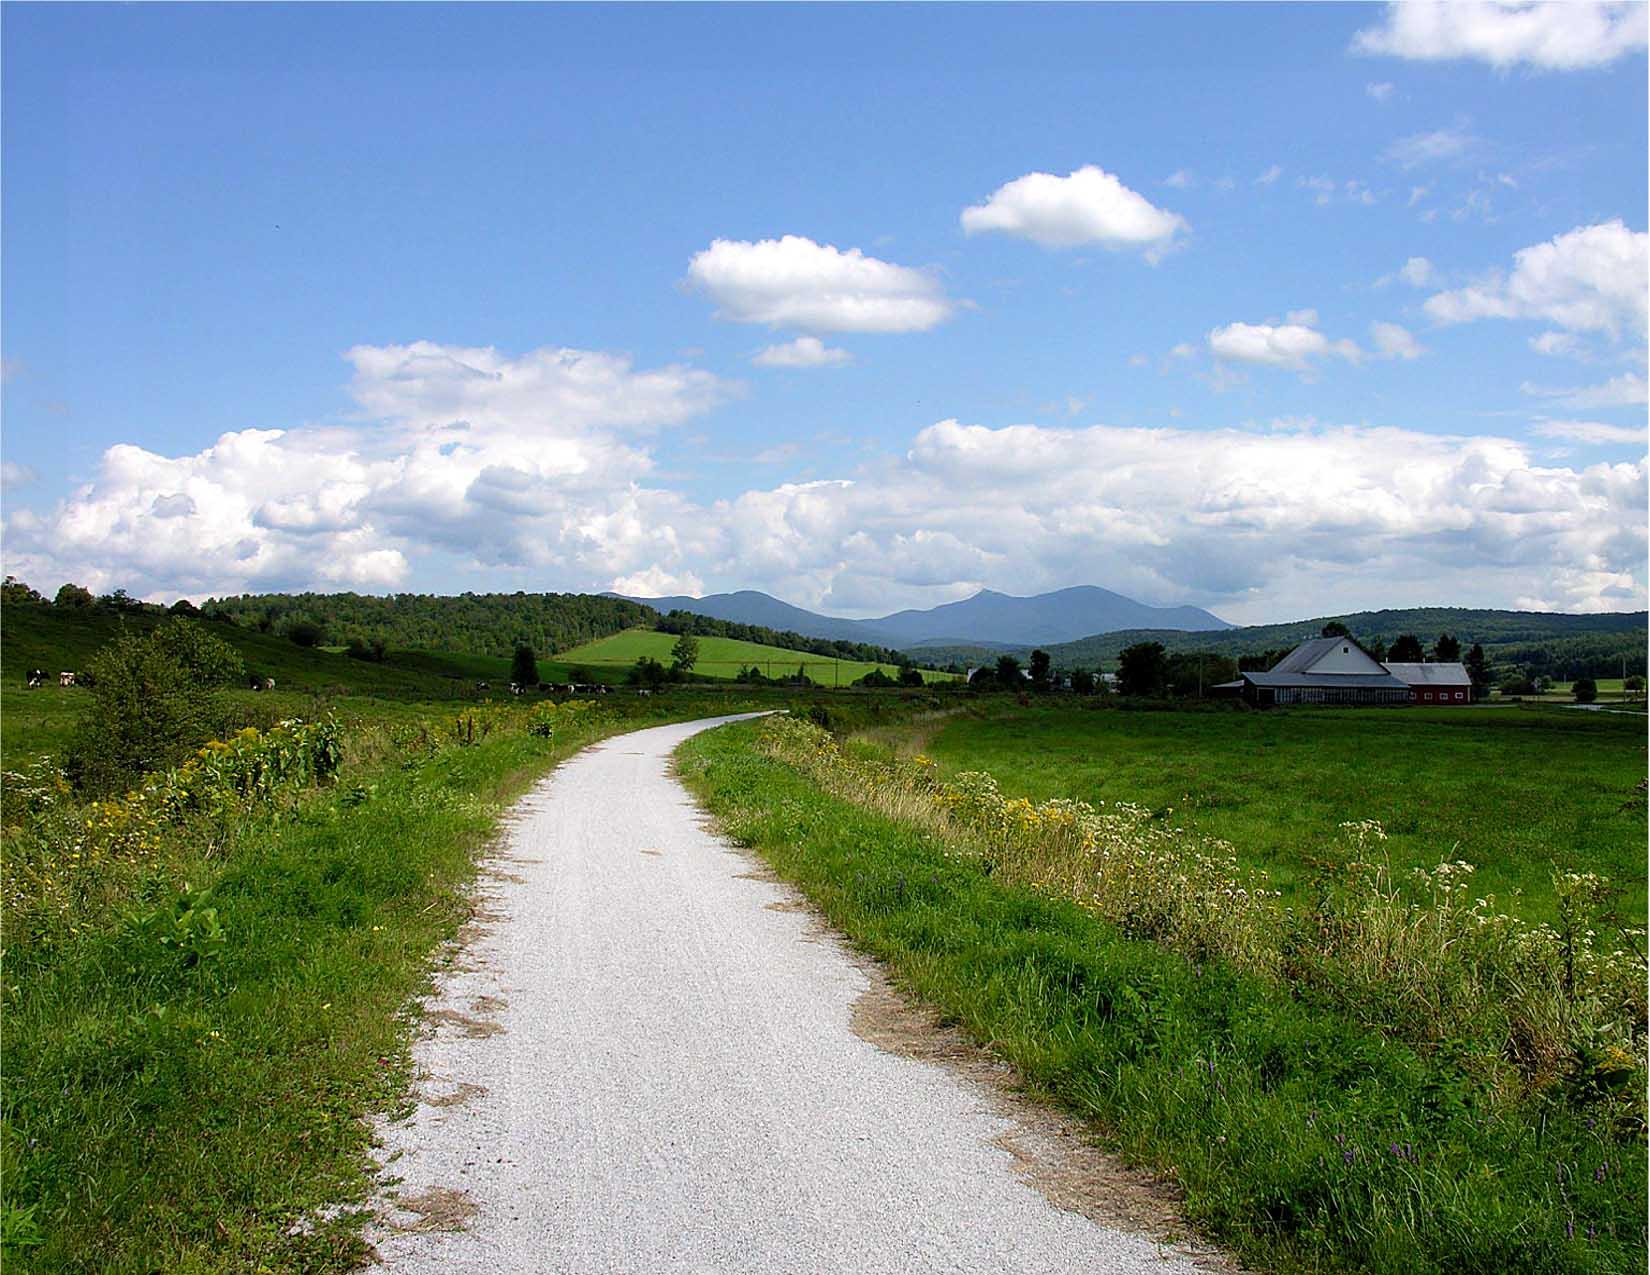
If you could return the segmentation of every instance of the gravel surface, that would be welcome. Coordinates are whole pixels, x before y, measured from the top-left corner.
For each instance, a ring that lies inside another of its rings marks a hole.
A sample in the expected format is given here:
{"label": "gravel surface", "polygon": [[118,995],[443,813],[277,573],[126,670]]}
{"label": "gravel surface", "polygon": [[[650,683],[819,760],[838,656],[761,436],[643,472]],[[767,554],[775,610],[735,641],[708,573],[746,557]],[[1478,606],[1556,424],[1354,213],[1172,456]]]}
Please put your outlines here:
{"label": "gravel surface", "polygon": [[480,891],[481,916],[431,1004],[415,1055],[422,1077],[415,1111],[382,1131],[390,1200],[370,1235],[390,1272],[1158,1272],[1199,1269],[1187,1254],[1054,1206],[1025,1180],[1005,1142],[1015,1131],[996,1094],[943,1066],[883,1051],[853,1031],[854,1006],[873,981],[848,952],[746,855],[715,835],[668,769],[674,747],[729,717],[643,730],[597,745],[565,763],[522,801]]}

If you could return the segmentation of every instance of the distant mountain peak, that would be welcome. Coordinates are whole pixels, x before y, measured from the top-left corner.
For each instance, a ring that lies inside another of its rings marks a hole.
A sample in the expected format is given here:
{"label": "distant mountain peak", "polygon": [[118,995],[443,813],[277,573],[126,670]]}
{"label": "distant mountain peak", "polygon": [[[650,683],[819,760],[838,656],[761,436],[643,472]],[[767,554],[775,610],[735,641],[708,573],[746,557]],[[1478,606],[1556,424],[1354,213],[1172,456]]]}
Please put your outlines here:
{"label": "distant mountain peak", "polygon": [[854,620],[813,613],[752,589],[695,597],[630,598],[664,611],[678,609],[731,621],[797,632],[809,636],[901,647],[937,641],[999,645],[1051,644],[1123,629],[1210,631],[1232,627],[1215,615],[1194,607],[1152,607],[1096,585],[1077,585],[1047,593],[1021,597],[983,588],[969,598],[924,609],[909,609],[875,619]]}

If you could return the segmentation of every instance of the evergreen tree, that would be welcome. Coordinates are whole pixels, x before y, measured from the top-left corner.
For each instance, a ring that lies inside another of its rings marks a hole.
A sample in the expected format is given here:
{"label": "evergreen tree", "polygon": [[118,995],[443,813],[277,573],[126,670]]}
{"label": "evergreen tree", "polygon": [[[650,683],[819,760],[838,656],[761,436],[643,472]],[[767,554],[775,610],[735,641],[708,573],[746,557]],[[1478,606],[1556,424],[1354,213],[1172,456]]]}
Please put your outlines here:
{"label": "evergreen tree", "polygon": [[1458,639],[1448,633],[1441,633],[1434,646],[1433,657],[1437,662],[1446,663],[1452,663],[1461,661],[1461,645]]}
{"label": "evergreen tree", "polygon": [[1413,634],[1403,634],[1395,640],[1390,650],[1387,663],[1424,663],[1425,654],[1418,637]]}
{"label": "evergreen tree", "polygon": [[540,680],[536,662],[536,654],[531,646],[524,644],[517,644],[513,654],[510,681],[517,686],[536,687]]}

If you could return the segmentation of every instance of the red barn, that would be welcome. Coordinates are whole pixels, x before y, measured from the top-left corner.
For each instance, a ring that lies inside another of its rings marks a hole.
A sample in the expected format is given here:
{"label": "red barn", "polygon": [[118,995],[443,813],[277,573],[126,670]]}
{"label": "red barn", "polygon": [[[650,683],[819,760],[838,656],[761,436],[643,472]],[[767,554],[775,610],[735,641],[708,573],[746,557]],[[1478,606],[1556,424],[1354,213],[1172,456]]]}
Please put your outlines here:
{"label": "red barn", "polygon": [[1408,686],[1410,703],[1415,704],[1443,704],[1464,706],[1472,702],[1472,680],[1462,663],[1390,663],[1385,666],[1390,673]]}

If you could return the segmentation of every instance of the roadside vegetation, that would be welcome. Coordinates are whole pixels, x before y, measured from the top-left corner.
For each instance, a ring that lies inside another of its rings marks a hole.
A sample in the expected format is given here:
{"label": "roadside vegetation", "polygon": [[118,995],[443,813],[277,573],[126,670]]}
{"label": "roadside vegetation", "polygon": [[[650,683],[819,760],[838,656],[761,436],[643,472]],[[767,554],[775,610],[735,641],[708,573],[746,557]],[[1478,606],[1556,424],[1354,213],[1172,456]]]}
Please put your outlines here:
{"label": "roadside vegetation", "polygon": [[[31,714],[5,712],[0,927],[4,934],[4,1087],[0,1109],[0,1262],[7,1271],[152,1270],[353,1270],[364,1258],[358,1211],[371,1185],[367,1117],[404,1099],[414,1005],[442,943],[470,916],[467,888],[505,805],[558,761],[595,739],[639,726],[755,707],[811,706],[790,692],[673,686],[665,695],[441,701],[379,697],[371,663],[336,657],[343,674],[334,693],[234,690],[242,646],[219,638],[234,627],[175,617],[155,626],[129,625],[84,662],[93,686],[16,692]],[[865,696],[817,715],[865,726],[903,710],[898,698]],[[15,673],[13,616],[7,609],[6,668]]]}
{"label": "roadside vegetation", "polygon": [[1644,805],[1633,792],[1645,780],[1647,760],[1644,719],[1528,704],[1490,709],[1244,709],[1234,704],[1174,707],[1130,702],[1114,697],[1033,696],[1025,706],[997,695],[972,700],[967,711],[878,736],[877,742],[905,755],[925,753],[946,778],[969,770],[990,772],[1008,794],[1037,802],[1067,796],[1098,806],[1122,801],[1147,809],[1157,823],[1169,823],[1227,843],[1243,867],[1260,870],[1288,897],[1346,857],[1338,831],[1343,821],[1374,820],[1386,831],[1381,854],[1401,872],[1459,858],[1475,865],[1473,897],[1494,893],[1505,909],[1537,920],[1554,917],[1553,871],[1597,872],[1617,883],[1622,915],[1644,917],[1646,900]]}
{"label": "roadside vegetation", "polygon": [[1645,1235],[1645,1030],[1643,928],[1610,925],[1610,886],[1590,873],[1560,874],[1554,924],[1525,923],[1478,899],[1470,873],[1444,851],[1431,869],[1409,873],[1386,865],[1376,823],[1346,819],[1338,863],[1288,905],[1226,847],[1134,806],[1006,797],[989,774],[940,775],[929,760],[843,742],[794,719],[715,732],[685,745],[683,773],[729,829],[805,890],[840,930],[891,967],[906,984],[1017,1065],[1033,1087],[1079,1112],[1128,1157],[1153,1166],[1186,1189],[1189,1217],[1254,1260],[1309,1267],[1423,1270],[1643,1270]]}

